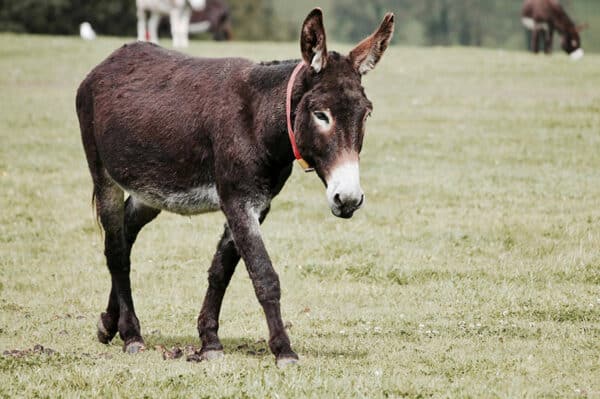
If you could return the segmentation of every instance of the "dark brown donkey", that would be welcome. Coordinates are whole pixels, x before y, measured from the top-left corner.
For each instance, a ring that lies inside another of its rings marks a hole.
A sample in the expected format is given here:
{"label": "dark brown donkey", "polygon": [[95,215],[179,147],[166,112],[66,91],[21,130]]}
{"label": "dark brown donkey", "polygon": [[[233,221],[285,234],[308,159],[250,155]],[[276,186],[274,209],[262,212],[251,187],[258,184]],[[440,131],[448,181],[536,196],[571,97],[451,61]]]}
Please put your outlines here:
{"label": "dark brown donkey", "polygon": [[[388,46],[394,27],[394,15],[389,13],[375,32],[360,43],[346,56],[327,51],[321,9],[314,9],[307,17],[302,27],[300,40],[302,60],[257,64],[241,58],[193,58],[146,43],[125,44],[89,73],[78,89],[76,103],[84,147],[94,186],[96,209],[105,232],[105,253],[112,283],[108,304],[98,323],[98,339],[107,344],[118,332],[124,343],[124,351],[133,353],[143,348],[143,341],[131,294],[130,281],[130,250],[141,228],[164,210],[186,215],[222,210],[228,221],[209,270],[208,287],[197,325],[202,344],[200,359],[222,356],[223,348],[218,337],[219,315],[223,296],[240,257],[244,260],[258,299],[265,313],[269,330],[269,346],[279,365],[296,362],[298,357],[292,349],[280,315],[280,283],[260,235],[259,226],[269,212],[271,200],[279,193],[290,174],[296,152],[312,166],[325,185],[329,205],[334,216],[349,218],[365,202],[359,179],[359,160],[366,120],[372,108],[361,84],[361,76],[374,68]],[[286,99],[289,95],[291,117],[286,118]],[[286,128],[288,118],[295,134]],[[124,191],[130,195],[124,202]]]}
{"label": "dark brown donkey", "polygon": [[553,36],[555,28],[562,36],[562,42],[561,46],[565,52],[569,54],[575,60],[580,59],[585,54],[581,48],[581,42],[579,33],[583,28],[583,26],[576,26],[570,18],[557,0],[525,0],[522,9],[522,22],[525,27],[531,31],[531,50],[536,53],[539,51],[539,39],[542,38],[544,43],[544,50],[548,55],[552,50]]}

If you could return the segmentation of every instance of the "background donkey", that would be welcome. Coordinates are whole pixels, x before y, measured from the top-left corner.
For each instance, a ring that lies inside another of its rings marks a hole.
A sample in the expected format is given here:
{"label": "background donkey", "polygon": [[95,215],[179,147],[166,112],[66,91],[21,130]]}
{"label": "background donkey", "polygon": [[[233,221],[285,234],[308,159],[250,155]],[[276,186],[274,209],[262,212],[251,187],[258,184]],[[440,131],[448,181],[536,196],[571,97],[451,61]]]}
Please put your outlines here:
{"label": "background donkey", "polygon": [[583,27],[581,26],[576,26],[564,10],[557,0],[525,0],[522,9],[522,23],[531,33],[531,50],[536,53],[539,51],[539,38],[543,40],[545,53],[549,54],[552,50],[554,29],[556,29],[563,37],[561,48],[575,60],[580,59],[585,54],[581,48],[581,42],[579,34]]}
{"label": "background donkey", "polygon": [[[208,59],[193,58],[146,43],[137,43],[123,46],[90,72],[78,89],[76,103],[83,144],[94,185],[97,212],[105,232],[105,254],[112,281],[108,305],[98,324],[98,339],[107,344],[118,331],[127,352],[137,352],[144,344],[132,299],[130,285],[130,250],[141,228],[164,210],[186,215],[222,210],[228,221],[209,270],[208,287],[197,325],[202,344],[199,359],[207,359],[222,355],[223,348],[218,337],[219,315],[223,296],[240,257],[244,260],[258,299],[265,313],[269,330],[269,346],[279,365],[296,362],[280,313],[280,282],[262,240],[259,227],[269,212],[271,200],[279,193],[290,174],[296,153],[312,166],[325,185],[328,202],[334,216],[349,218],[365,201],[359,180],[359,159],[366,120],[372,108],[361,84],[361,76],[374,68],[387,48],[393,34],[394,18],[390,12],[375,32],[360,43],[346,56],[327,51],[321,9],[314,9],[307,17],[302,26],[300,42],[303,61],[274,62],[259,64],[240,58]],[[124,202],[124,190],[130,195]]]}
{"label": "background donkey", "polygon": [[189,27],[189,33],[203,33],[209,31],[212,35],[214,40],[218,41],[227,40],[231,40],[233,35],[231,24],[231,12],[226,2],[222,0],[207,0],[205,8],[201,10],[192,10]]}
{"label": "background donkey", "polygon": [[[206,6],[206,0],[136,0],[137,16],[137,28],[138,40],[143,41],[149,40],[154,43],[158,43],[158,28],[161,15],[169,15],[171,33],[174,47],[187,47],[190,19],[193,10],[203,11]],[[146,22],[146,15],[148,11],[151,17]]]}

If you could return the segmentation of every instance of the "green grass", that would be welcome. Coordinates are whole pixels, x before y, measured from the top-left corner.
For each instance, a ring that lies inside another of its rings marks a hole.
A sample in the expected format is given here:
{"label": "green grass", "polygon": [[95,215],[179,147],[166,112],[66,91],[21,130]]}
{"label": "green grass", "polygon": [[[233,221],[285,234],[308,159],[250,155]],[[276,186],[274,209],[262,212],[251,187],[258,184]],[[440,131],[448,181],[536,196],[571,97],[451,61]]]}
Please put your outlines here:
{"label": "green grass", "polygon": [[[179,360],[164,361],[154,346],[199,345],[195,322],[207,284],[206,273],[225,219],[218,213],[189,218],[164,213],[141,233],[132,254],[134,299],[149,350],[137,356],[123,355],[119,339],[105,347],[95,339],[96,321],[108,298],[109,278],[102,253],[102,239],[91,208],[91,182],[84,159],[74,107],[75,89],[88,71],[123,42],[116,38],[89,43],[66,37],[0,35],[0,351],[32,349],[37,343],[57,351],[53,354],[30,352],[21,357],[0,356],[0,397],[504,397],[600,397],[600,56],[586,56],[579,64],[558,53],[549,58],[517,52],[458,48],[391,48],[376,70],[363,79],[376,110],[368,125],[361,170],[367,205],[349,221],[330,216],[321,182],[296,168],[261,230],[283,285],[282,310],[294,347],[301,357],[301,366],[278,371],[264,341],[267,327],[243,264],[238,269],[224,302],[220,331],[227,357],[217,362],[194,364]],[[193,43],[189,52],[195,55],[239,55],[266,60],[298,57],[297,44]]]}

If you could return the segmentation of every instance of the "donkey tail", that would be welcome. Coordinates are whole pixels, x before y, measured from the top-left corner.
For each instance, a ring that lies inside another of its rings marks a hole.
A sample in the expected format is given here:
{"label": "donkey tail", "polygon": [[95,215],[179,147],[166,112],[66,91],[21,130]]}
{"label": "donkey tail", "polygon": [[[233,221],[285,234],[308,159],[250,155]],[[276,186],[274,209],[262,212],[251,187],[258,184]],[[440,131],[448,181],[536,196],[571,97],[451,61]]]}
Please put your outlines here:
{"label": "donkey tail", "polygon": [[94,131],[94,109],[93,94],[90,82],[90,76],[88,76],[80,85],[77,91],[76,98],[76,109],[80,127],[82,141],[89,169],[94,183],[91,203],[97,225],[100,227],[99,216],[97,212],[96,205],[97,192],[96,183],[98,180],[98,175],[103,167],[97,148]]}

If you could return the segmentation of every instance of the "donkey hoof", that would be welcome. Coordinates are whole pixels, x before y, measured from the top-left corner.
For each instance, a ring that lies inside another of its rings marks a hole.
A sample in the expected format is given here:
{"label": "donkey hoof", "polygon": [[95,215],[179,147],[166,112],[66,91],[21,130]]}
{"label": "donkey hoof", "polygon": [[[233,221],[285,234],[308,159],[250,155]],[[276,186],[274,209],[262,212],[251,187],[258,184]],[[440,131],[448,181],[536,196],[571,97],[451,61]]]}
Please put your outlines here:
{"label": "donkey hoof", "polygon": [[143,342],[135,341],[134,341],[124,345],[123,351],[126,353],[131,354],[135,354],[141,352],[145,350],[145,346]]}
{"label": "donkey hoof", "polygon": [[287,355],[285,356],[281,356],[277,358],[276,363],[278,368],[282,369],[287,367],[291,365],[297,365],[299,361],[297,357],[298,356]]}
{"label": "donkey hoof", "polygon": [[98,321],[97,326],[97,337],[99,341],[104,344],[108,344],[112,340],[116,334],[116,331],[112,332],[107,328],[103,319],[108,317],[106,313],[102,313]]}

